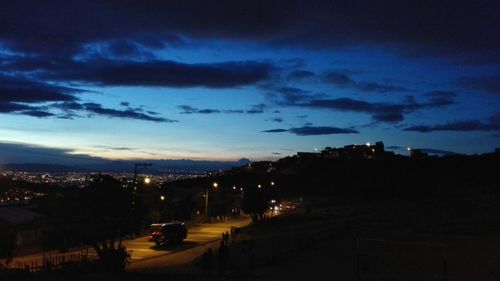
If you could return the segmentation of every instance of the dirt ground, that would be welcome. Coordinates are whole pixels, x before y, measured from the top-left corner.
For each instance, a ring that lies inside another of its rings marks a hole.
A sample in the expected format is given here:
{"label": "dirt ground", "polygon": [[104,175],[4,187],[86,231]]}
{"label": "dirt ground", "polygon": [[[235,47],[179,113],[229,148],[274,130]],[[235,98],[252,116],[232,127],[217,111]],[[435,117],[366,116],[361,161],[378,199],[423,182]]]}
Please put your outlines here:
{"label": "dirt ground", "polygon": [[[493,202],[480,202],[454,198],[439,202],[433,201],[409,202],[376,202],[372,204],[350,204],[315,201],[308,204],[297,213],[274,218],[246,230],[231,246],[232,260],[228,270],[249,272],[252,280],[444,280],[468,281],[473,280],[500,280],[500,231],[498,205]],[[249,267],[247,252],[249,239],[255,240],[255,249]]]}

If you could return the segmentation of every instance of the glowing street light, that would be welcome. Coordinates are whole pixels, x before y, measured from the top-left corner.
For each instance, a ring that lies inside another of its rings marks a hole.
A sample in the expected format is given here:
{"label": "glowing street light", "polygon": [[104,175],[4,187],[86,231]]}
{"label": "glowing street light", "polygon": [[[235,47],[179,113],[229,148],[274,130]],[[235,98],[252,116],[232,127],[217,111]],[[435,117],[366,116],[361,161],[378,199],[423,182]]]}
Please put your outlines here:
{"label": "glowing street light", "polygon": [[147,176],[144,180],[145,185],[146,184],[149,184],[151,181],[152,180],[148,177]]}
{"label": "glowing street light", "polygon": [[163,195],[161,195],[160,198],[161,201],[164,201],[165,200],[165,196]]}
{"label": "glowing street light", "polygon": [[270,185],[271,183],[271,186],[273,186],[275,185],[274,181],[271,181]]}
{"label": "glowing street light", "polygon": [[257,186],[259,189],[262,188],[261,184],[258,184]]}

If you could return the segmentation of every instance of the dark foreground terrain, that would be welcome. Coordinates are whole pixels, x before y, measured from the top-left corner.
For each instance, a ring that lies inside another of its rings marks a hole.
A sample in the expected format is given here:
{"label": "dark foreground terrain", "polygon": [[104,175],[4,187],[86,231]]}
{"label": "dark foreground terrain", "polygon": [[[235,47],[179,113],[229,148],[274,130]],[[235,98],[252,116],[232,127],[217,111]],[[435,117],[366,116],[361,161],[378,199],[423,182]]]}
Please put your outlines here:
{"label": "dark foreground terrain", "polygon": [[147,272],[127,272],[119,274],[77,273],[48,273],[37,275],[3,275],[1,280],[210,280],[301,280],[309,279],[324,280],[500,280],[500,206],[494,198],[453,198],[434,200],[415,200],[411,201],[393,200],[368,203],[355,203],[337,199],[324,198],[304,198],[304,204],[291,212],[283,211],[281,215],[271,217],[241,230],[229,242],[229,257],[222,268],[218,262],[218,243],[213,244],[214,258],[210,269],[205,266],[201,257],[186,265],[175,267],[166,266],[160,275]]}

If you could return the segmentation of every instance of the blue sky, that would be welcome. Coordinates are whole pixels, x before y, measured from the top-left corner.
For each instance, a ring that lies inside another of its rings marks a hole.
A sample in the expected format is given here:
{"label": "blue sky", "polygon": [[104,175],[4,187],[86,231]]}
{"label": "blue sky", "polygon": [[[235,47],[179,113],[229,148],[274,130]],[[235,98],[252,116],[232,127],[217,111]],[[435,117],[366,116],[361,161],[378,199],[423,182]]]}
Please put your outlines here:
{"label": "blue sky", "polygon": [[403,3],[382,0],[375,3],[368,1],[170,1],[164,3],[153,1],[86,1],[82,3],[67,1],[49,1],[45,6],[32,0],[7,3],[0,13],[0,136],[1,163],[45,161],[38,156],[50,153],[112,159],[192,159],[199,160],[276,159],[296,152],[349,144],[382,141],[398,153],[409,147],[470,154],[489,152],[500,145],[500,58],[499,49],[500,9],[497,1],[410,1]]}

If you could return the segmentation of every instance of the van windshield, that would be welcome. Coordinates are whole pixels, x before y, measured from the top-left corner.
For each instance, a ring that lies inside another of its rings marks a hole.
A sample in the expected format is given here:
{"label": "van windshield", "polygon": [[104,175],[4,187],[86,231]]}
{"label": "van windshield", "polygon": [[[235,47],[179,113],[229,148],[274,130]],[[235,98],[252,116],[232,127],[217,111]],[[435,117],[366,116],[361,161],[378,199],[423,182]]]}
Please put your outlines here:
{"label": "van windshield", "polygon": [[151,234],[153,232],[160,231],[162,227],[161,225],[152,225],[149,230],[150,230]]}

